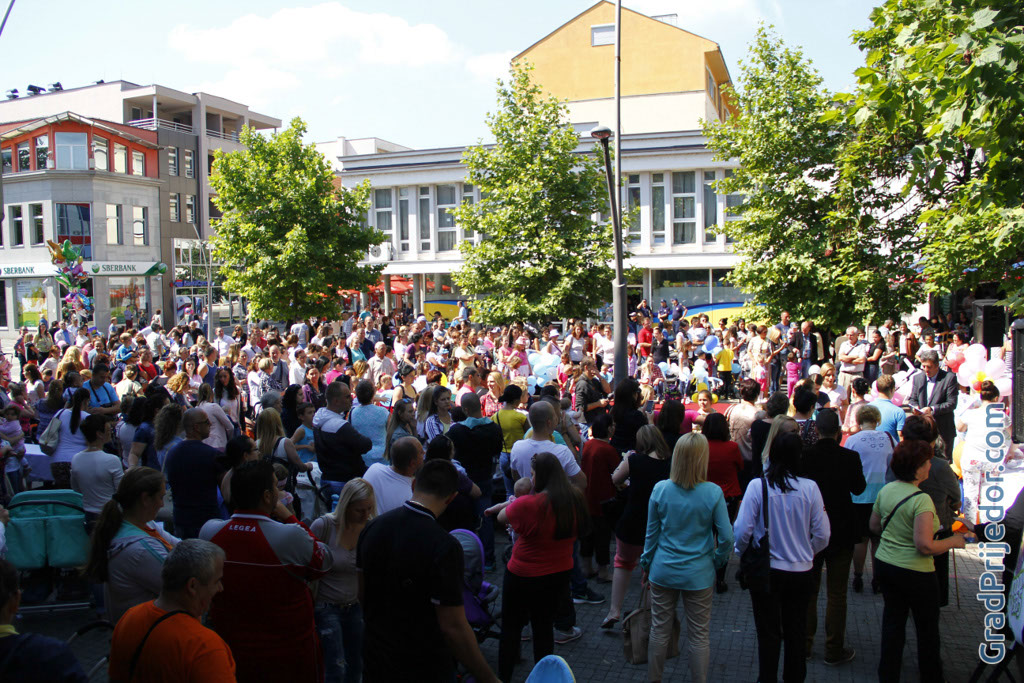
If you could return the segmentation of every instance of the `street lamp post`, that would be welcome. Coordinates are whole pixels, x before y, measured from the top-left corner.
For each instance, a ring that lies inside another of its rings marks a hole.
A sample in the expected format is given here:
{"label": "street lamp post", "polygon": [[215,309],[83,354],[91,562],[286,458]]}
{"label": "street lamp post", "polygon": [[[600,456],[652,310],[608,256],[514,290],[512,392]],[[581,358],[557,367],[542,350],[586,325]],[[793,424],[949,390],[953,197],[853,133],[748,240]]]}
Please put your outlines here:
{"label": "street lamp post", "polygon": [[197,236],[201,257],[205,255],[207,275],[207,312],[206,335],[208,340],[212,338],[212,310],[213,306],[212,293],[212,269],[211,256],[207,254],[199,228],[199,226],[193,223],[192,226]]}
{"label": "street lamp post", "polygon": [[623,270],[623,248],[620,216],[617,205],[616,186],[612,172],[609,144],[612,132],[607,126],[593,128],[590,135],[600,141],[603,149],[612,223],[615,255],[615,278],[612,287],[614,350],[613,380],[616,387],[627,375],[626,285]]}

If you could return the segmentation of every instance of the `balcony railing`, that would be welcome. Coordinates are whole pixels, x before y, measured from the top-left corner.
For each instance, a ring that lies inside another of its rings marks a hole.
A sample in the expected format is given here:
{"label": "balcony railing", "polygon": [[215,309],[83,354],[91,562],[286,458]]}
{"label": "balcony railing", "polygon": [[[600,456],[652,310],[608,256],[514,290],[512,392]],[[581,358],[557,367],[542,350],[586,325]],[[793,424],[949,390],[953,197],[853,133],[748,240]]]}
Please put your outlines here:
{"label": "balcony railing", "polygon": [[211,130],[207,130],[206,134],[211,137],[236,142],[240,142],[239,133],[231,131],[223,132]]}
{"label": "balcony railing", "polygon": [[146,118],[129,121],[127,124],[132,126],[150,130],[164,129],[189,134],[194,134],[192,126],[157,118]]}

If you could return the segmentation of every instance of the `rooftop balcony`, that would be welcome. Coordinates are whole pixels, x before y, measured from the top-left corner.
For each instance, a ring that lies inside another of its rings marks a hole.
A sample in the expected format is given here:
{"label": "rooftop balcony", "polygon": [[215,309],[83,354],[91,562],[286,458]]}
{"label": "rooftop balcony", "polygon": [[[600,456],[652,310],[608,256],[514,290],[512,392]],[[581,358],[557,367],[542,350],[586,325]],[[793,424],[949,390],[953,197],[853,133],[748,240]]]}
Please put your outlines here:
{"label": "rooftop balcony", "polygon": [[146,118],[128,121],[127,125],[149,130],[165,129],[188,134],[195,134],[192,126],[158,118]]}

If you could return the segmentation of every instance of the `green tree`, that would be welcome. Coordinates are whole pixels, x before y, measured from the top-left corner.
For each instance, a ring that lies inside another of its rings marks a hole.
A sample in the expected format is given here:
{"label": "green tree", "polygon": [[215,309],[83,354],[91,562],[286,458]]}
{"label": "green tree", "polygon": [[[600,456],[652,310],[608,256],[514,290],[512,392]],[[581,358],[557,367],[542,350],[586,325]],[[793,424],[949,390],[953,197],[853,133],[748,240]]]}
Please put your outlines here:
{"label": "green tree", "polygon": [[479,145],[466,150],[463,159],[468,170],[467,181],[481,188],[481,202],[461,205],[456,211],[456,219],[463,229],[483,236],[478,245],[466,240],[460,245],[466,263],[453,277],[467,295],[477,298],[474,317],[487,324],[569,317],[584,317],[609,300],[613,273],[608,264],[613,257],[612,225],[594,223],[592,216],[605,210],[607,192],[599,153],[578,154],[579,137],[568,123],[565,106],[556,99],[544,96],[539,87],[531,83],[529,66],[515,67],[507,84],[498,82],[498,112],[488,115],[488,124],[497,144],[490,146]]}
{"label": "green tree", "polygon": [[854,34],[856,44],[866,53],[866,65],[857,71],[858,85],[844,100],[860,145],[873,152],[844,160],[844,176],[877,177],[873,167],[889,157],[899,173],[891,177],[922,237],[921,252],[927,291],[946,293],[988,281],[1004,282],[1004,290],[1016,312],[1024,312],[1024,290],[1020,278],[1024,271],[1013,266],[1024,258],[1024,153],[1021,146],[1024,125],[1024,4],[1011,0],[889,0],[871,13],[872,27]]}
{"label": "green tree", "polygon": [[744,203],[736,209],[740,220],[726,222],[725,230],[734,240],[734,251],[742,258],[729,278],[759,305],[748,312],[755,318],[773,317],[788,309],[796,319],[806,318],[834,327],[853,321],[885,318],[909,310],[917,298],[912,259],[897,254],[886,228],[896,228],[891,219],[877,219],[863,207],[873,202],[885,206],[888,196],[866,196],[866,188],[845,183],[836,165],[849,140],[849,127],[835,109],[834,97],[822,86],[822,78],[799,50],[789,48],[770,29],[760,27],[745,61],[740,63],[739,88],[730,92],[740,113],[722,122],[704,122],[704,132],[717,160],[737,160],[740,166],[731,177],[717,182],[718,192],[744,194]]}
{"label": "green tree", "polygon": [[212,241],[215,256],[223,261],[224,286],[248,299],[251,316],[263,318],[284,319],[314,316],[339,317],[342,309],[339,289],[363,289],[378,281],[383,266],[359,266],[369,247],[384,240],[381,232],[365,225],[369,192],[368,183],[351,190],[334,187],[334,175],[324,156],[301,140],[307,128],[301,119],[295,117],[288,128],[267,138],[246,127],[240,138],[246,149],[227,153],[217,149],[211,183],[216,194],[214,201],[223,213]]}

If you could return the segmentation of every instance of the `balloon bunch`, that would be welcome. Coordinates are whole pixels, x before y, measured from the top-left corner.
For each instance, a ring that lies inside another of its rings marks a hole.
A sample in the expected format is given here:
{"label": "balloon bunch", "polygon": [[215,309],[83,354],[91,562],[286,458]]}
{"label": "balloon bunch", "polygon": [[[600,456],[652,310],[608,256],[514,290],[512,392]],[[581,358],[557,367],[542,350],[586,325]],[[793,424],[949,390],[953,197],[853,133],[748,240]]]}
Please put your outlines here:
{"label": "balloon bunch", "polygon": [[64,299],[80,316],[90,313],[94,307],[92,298],[88,297],[85,289],[81,288],[88,279],[79,250],[74,247],[68,239],[59,244],[51,240],[46,240],[51,256],[51,262],[59,269],[54,278],[70,292]]}
{"label": "balloon bunch", "polygon": [[71,291],[64,297],[64,302],[72,307],[73,310],[80,316],[86,316],[92,312],[94,307],[92,298],[88,297],[85,289],[76,289]]}
{"label": "balloon bunch", "polygon": [[700,351],[702,353],[711,353],[716,360],[722,349],[718,337],[714,335],[709,335],[706,339]]}
{"label": "balloon bunch", "polygon": [[534,374],[527,378],[528,389],[532,392],[538,386],[542,386],[553,379],[557,378],[557,368],[560,362],[559,356],[543,352],[530,352],[527,356]]}
{"label": "balloon bunch", "polygon": [[[955,370],[958,382],[961,386],[968,387],[974,392],[980,392],[982,382],[987,380],[992,381],[999,390],[1002,397],[1009,396],[1011,388],[1011,379],[1007,374],[1004,362],[999,359],[988,360],[988,350],[982,344],[970,344],[962,355],[963,360],[956,364]],[[947,364],[953,371],[953,364],[947,359]]]}

